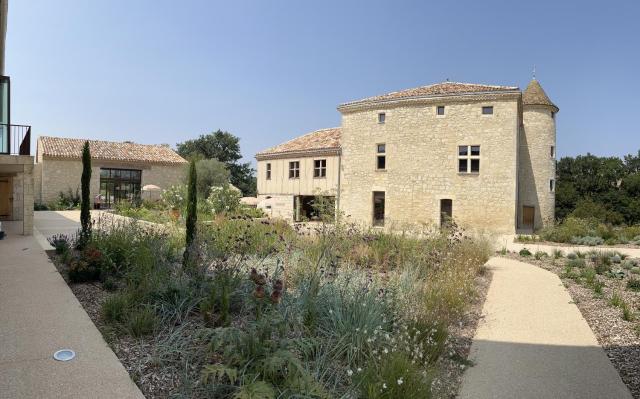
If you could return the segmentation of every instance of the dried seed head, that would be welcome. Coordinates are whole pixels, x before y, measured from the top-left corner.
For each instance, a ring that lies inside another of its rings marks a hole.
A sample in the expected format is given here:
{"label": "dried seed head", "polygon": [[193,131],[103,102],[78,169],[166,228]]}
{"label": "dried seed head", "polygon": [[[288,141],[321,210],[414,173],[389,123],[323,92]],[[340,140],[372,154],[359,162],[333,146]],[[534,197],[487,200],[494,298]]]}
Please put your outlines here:
{"label": "dried seed head", "polygon": [[270,297],[271,301],[273,304],[277,304],[281,301],[282,295],[281,291],[275,290],[274,290],[271,295]]}
{"label": "dried seed head", "polygon": [[262,285],[257,285],[253,294],[255,298],[260,299],[264,298],[265,295],[265,291],[263,286]]}
{"label": "dried seed head", "polygon": [[273,285],[273,289],[277,291],[282,291],[283,289],[283,284],[282,280],[279,279],[275,281]]}

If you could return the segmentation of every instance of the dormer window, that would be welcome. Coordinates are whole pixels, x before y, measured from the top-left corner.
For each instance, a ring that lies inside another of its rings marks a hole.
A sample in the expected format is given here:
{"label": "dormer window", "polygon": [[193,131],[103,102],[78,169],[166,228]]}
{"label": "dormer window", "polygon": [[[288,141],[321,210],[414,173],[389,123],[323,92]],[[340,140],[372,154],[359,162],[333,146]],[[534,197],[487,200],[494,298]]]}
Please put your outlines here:
{"label": "dormer window", "polygon": [[385,123],[386,115],[385,113],[378,113],[378,122],[379,124],[383,124]]}

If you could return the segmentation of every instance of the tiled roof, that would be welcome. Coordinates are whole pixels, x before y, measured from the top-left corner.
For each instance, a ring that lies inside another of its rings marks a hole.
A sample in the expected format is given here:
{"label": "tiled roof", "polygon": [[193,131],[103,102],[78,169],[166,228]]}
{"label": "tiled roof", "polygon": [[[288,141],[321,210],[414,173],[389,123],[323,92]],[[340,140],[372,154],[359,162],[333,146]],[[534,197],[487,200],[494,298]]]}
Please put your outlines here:
{"label": "tiled roof", "polygon": [[550,106],[556,109],[556,113],[558,111],[558,107],[549,99],[544,90],[541,86],[537,80],[533,79],[529,84],[523,94],[523,104],[528,105],[543,105]]}
{"label": "tiled roof", "polygon": [[520,89],[518,87],[508,86],[501,86],[477,84],[453,82],[447,82],[440,83],[409,89],[398,91],[341,104],[339,108],[342,107],[364,103],[379,102],[404,99],[422,97],[450,96],[459,95],[515,91]]}
{"label": "tiled roof", "polygon": [[267,149],[256,154],[256,158],[263,158],[276,155],[289,154],[310,153],[324,151],[339,151],[340,147],[341,128],[328,128],[314,131],[281,144]]}
{"label": "tiled roof", "polygon": [[[187,162],[167,145],[156,145],[140,144],[129,142],[115,142],[95,140],[88,140],[92,159],[119,161],[172,164],[182,164]],[[48,157],[80,159],[82,155],[82,149],[86,139],[40,136],[39,141],[43,146],[37,150],[44,156]]]}

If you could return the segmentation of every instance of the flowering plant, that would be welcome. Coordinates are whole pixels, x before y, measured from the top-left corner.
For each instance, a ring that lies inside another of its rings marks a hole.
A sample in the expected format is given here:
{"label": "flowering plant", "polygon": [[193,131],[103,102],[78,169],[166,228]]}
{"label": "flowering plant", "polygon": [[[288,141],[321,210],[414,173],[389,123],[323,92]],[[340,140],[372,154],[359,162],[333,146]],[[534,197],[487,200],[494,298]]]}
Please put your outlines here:
{"label": "flowering plant", "polygon": [[236,211],[240,206],[241,193],[236,189],[229,185],[217,186],[211,187],[209,196],[206,200],[208,207],[213,214],[224,213],[231,213]]}
{"label": "flowering plant", "polygon": [[162,192],[162,200],[166,205],[172,209],[182,209],[186,204],[186,196],[187,189],[185,185],[181,184],[172,186]]}

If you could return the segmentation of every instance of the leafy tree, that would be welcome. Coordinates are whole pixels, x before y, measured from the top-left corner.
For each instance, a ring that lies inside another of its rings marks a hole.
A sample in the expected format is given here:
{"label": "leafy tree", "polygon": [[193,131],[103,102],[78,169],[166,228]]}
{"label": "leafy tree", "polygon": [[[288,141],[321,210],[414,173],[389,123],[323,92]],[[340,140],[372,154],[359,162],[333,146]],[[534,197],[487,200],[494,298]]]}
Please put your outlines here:
{"label": "leafy tree", "polygon": [[198,178],[197,181],[197,191],[199,196],[204,199],[207,198],[212,187],[223,186],[229,184],[230,173],[225,164],[215,159],[203,159],[196,162],[196,170]]}
{"label": "leafy tree", "polygon": [[190,163],[188,179],[187,205],[186,228],[186,242],[183,262],[186,266],[189,262],[191,247],[196,235],[197,211],[197,180],[196,163],[192,160]]}
{"label": "leafy tree", "polygon": [[82,248],[89,239],[91,234],[91,219],[90,212],[91,200],[90,195],[91,165],[91,158],[89,142],[85,140],[82,153],[82,161],[81,190],[81,212],[80,216],[81,226],[81,234],[79,243]]}
{"label": "leafy tree", "polygon": [[564,157],[557,163],[556,216],[561,219],[569,216],[597,218],[601,221],[614,224],[625,223],[631,224],[640,223],[640,150],[637,156],[627,155],[623,159],[616,157],[600,157],[590,154],[574,157]]}
{"label": "leafy tree", "polygon": [[240,163],[239,161],[242,157],[240,150],[239,138],[230,133],[225,131],[218,130],[212,133],[200,136],[196,139],[190,140],[177,144],[177,152],[184,158],[197,160],[204,159],[216,159],[226,165],[230,173],[230,182],[246,195],[255,195],[256,191],[255,179],[253,175],[254,171],[251,167],[250,163]]}

